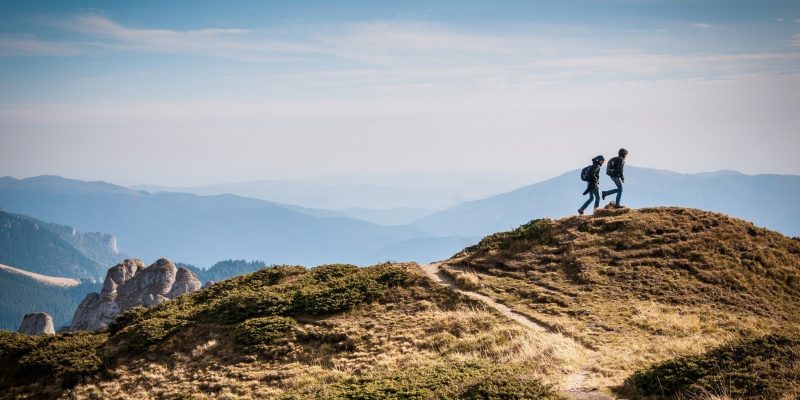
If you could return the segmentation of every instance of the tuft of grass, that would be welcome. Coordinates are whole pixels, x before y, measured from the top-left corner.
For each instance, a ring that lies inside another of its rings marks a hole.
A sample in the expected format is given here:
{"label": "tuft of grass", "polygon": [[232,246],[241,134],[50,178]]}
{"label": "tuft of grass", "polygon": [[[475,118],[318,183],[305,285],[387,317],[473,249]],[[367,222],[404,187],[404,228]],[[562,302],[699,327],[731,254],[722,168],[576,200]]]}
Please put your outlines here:
{"label": "tuft of grass", "polygon": [[676,396],[699,397],[724,391],[724,395],[734,398],[751,398],[755,399],[772,398],[793,398],[800,395],[800,338],[780,335],[768,335],[762,337],[737,341],[720,346],[704,354],[680,357],[657,364],[636,372],[625,382],[629,391],[641,396]]}

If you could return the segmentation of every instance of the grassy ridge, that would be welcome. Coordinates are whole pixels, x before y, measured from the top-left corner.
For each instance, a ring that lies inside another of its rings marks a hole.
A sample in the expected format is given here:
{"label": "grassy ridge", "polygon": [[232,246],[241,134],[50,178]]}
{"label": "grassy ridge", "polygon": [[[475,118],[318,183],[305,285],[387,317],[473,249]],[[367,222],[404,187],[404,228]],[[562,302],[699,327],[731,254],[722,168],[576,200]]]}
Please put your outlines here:
{"label": "grassy ridge", "polygon": [[568,365],[543,347],[554,345],[446,290],[432,286],[410,265],[383,264],[363,269],[349,265],[326,265],[309,270],[299,267],[272,267],[215,284],[204,290],[148,308],[135,308],[119,316],[107,333],[30,337],[9,333],[0,336],[0,359],[4,367],[0,390],[8,398],[26,394],[39,397],[102,398],[179,397],[185,395],[220,397],[307,399],[347,398],[352,399],[427,399],[560,398],[545,381],[548,365]]}

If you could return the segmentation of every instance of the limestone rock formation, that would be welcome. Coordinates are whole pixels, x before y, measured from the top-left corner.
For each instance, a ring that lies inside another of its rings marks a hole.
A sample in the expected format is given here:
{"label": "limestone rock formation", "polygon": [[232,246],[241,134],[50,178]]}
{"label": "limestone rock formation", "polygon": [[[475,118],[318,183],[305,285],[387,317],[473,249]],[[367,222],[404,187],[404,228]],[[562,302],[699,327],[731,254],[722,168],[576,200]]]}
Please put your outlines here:
{"label": "limestone rock formation", "polygon": [[30,313],[25,315],[21,324],[18,330],[19,333],[30,335],[36,335],[55,334],[53,320],[49,314],[45,313]]}
{"label": "limestone rock formation", "polygon": [[140,259],[125,260],[125,261],[109,269],[101,293],[89,293],[75,312],[71,327],[71,331],[88,330],[94,331],[106,329],[119,313],[137,306],[149,307],[184,294],[193,292],[201,288],[201,284],[197,277],[190,271],[184,268],[178,268],[170,261],[166,259],[160,259],[146,268]]}
{"label": "limestone rock formation", "polygon": [[171,289],[167,296],[170,298],[175,298],[181,295],[193,292],[197,290],[201,289],[202,285],[198,278],[188,269],[182,267],[178,268],[176,277]]}

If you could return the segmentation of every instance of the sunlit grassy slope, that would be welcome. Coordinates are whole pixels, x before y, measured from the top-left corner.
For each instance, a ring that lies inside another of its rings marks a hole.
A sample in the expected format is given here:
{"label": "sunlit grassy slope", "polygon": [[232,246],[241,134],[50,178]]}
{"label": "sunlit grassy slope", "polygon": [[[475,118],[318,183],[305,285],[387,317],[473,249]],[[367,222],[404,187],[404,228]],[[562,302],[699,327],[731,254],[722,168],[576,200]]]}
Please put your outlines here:
{"label": "sunlit grassy slope", "polygon": [[490,236],[452,258],[446,271],[464,286],[500,300],[517,311],[575,338],[598,352],[592,368],[591,379],[602,386],[617,385],[636,370],[680,355],[698,354],[728,341],[771,333],[797,334],[800,321],[800,241],[721,214],[678,208],[654,208],[637,210],[600,210],[595,216],[533,221],[515,230]]}
{"label": "sunlit grassy slope", "polygon": [[0,335],[1,381],[5,397],[134,398],[166,398],[192,394],[198,397],[331,399],[426,398],[462,399],[510,395],[519,398],[560,398],[550,387],[566,370],[577,367],[583,355],[554,335],[532,332],[423,278],[415,265],[381,265],[363,269],[344,265],[328,265],[309,270],[298,267],[274,267],[218,283],[210,288],[148,309],[135,309],[121,316],[106,334],[60,335],[48,338],[33,338],[7,333]]}
{"label": "sunlit grassy slope", "polygon": [[424,277],[416,264],[386,264],[363,268],[346,265],[328,265],[315,268],[272,267],[215,284],[209,288],[147,309],[137,308],[125,313],[105,333],[63,334],[39,339],[0,331],[0,394],[7,398],[130,398],[411,399],[512,399],[561,398],[574,392],[558,392],[570,382],[581,381],[581,387],[611,388],[630,397],[717,396],[768,398],[800,394],[798,344],[800,317],[800,241],[718,214],[677,207],[635,210],[600,210],[595,216],[533,221],[516,230],[492,235],[450,259],[444,267],[462,289],[479,292],[548,327],[549,333],[528,329],[476,301],[439,286]]}

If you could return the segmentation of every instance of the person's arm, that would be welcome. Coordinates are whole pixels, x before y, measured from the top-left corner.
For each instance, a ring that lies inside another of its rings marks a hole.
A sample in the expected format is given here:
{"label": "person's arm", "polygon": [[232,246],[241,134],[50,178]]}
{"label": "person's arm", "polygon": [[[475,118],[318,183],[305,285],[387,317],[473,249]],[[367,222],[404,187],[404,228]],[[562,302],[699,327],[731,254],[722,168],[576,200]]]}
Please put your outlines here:
{"label": "person's arm", "polygon": [[624,183],[625,180],[624,175],[624,170],[625,160],[623,159],[621,159],[620,168],[620,178],[623,183]]}

